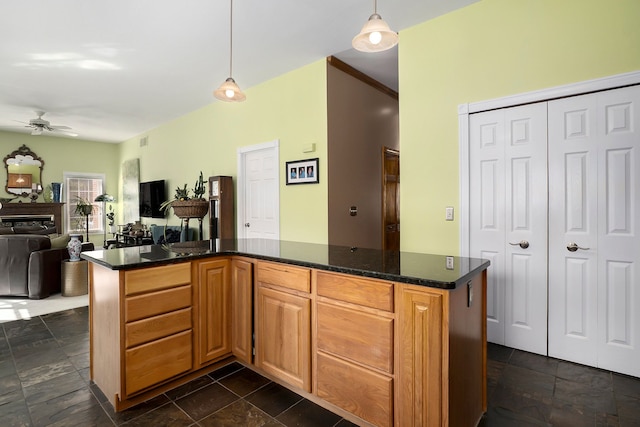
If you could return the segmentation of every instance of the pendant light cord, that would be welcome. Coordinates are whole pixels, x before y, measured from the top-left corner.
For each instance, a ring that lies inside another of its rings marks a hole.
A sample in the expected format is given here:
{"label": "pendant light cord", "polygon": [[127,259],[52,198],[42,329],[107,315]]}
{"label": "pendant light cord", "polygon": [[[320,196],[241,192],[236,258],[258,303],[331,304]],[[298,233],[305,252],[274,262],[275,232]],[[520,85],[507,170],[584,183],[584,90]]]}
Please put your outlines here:
{"label": "pendant light cord", "polygon": [[233,48],[233,0],[230,0],[230,64],[229,69],[230,67],[229,77],[232,77],[232,70]]}
{"label": "pendant light cord", "polygon": [[374,14],[377,14],[377,0],[374,0]]}

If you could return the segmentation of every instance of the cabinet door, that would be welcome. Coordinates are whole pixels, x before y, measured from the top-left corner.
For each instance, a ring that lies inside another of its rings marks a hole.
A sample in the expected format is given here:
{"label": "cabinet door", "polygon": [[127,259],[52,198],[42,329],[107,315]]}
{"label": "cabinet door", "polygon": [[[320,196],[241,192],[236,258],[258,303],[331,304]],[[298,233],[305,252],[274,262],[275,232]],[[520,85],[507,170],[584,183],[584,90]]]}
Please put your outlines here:
{"label": "cabinet door", "polygon": [[229,319],[230,311],[230,286],[229,259],[215,259],[208,261],[204,261],[197,264],[199,282],[198,295],[199,308],[198,355],[198,361],[201,365],[218,358],[227,355],[231,352],[230,327]]}
{"label": "cabinet door", "polygon": [[401,397],[397,400],[397,425],[410,427],[447,425],[446,418],[447,412],[443,407],[448,394],[447,385],[442,376],[448,372],[448,360],[443,357],[443,298],[442,294],[422,292],[404,288],[400,292],[400,303],[398,316],[399,336],[398,371],[399,375],[397,395]]}
{"label": "cabinet door", "polygon": [[307,298],[262,287],[258,287],[256,313],[256,366],[293,386],[311,392],[310,333],[310,314],[311,300]]}
{"label": "cabinet door", "polygon": [[231,264],[232,272],[232,286],[231,290],[232,310],[232,352],[238,359],[247,363],[252,363],[253,350],[252,329],[252,305],[253,283],[253,265],[251,262],[239,259],[234,259]]}

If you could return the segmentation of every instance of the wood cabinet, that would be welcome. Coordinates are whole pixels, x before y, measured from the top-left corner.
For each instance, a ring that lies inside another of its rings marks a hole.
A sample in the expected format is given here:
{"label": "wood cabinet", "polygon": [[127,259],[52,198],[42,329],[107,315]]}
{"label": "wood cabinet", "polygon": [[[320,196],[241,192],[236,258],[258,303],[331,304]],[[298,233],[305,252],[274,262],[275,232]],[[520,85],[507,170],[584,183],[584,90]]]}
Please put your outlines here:
{"label": "wood cabinet", "polygon": [[482,321],[486,311],[486,270],[464,285],[448,291],[409,285],[400,286],[397,293],[398,297],[397,317],[398,327],[398,371],[397,380],[399,388],[396,392],[396,425],[409,427],[430,426],[476,426],[486,409],[486,323]]}
{"label": "wood cabinet", "polygon": [[197,363],[201,365],[231,354],[231,280],[230,261],[225,258],[215,258],[210,260],[193,262],[198,279],[198,347],[198,354]]}
{"label": "wood cabinet", "polygon": [[192,336],[193,332],[191,300],[192,289],[190,263],[185,263],[168,266],[158,267],[146,271],[138,270],[124,272],[124,384],[123,397],[127,398],[148,388],[192,369]]}
{"label": "wood cabinet", "polygon": [[199,375],[198,371],[231,354],[230,326],[231,278],[230,260],[226,258],[213,258],[208,260],[188,262],[124,271],[111,270],[90,262],[90,302],[91,378],[101,389],[117,411],[130,407]]}
{"label": "wood cabinet", "polygon": [[316,271],[317,290],[315,335],[316,339],[314,392],[321,398],[375,425],[385,427],[393,425],[394,375],[394,340],[393,283],[338,274]]}
{"label": "wood cabinet", "polygon": [[234,258],[231,262],[231,273],[232,277],[231,298],[232,303],[231,314],[231,326],[232,352],[240,361],[251,364],[253,361],[253,263],[250,259]]}
{"label": "wood cabinet", "polygon": [[257,268],[256,327],[255,347],[256,351],[255,363],[257,367],[287,383],[304,391],[311,392],[311,327],[310,270],[282,264],[259,262]]}
{"label": "wood cabinet", "polygon": [[455,426],[476,426],[486,406],[486,269],[451,291],[313,269],[239,256],[220,256],[179,263],[124,271],[111,270],[90,262],[91,376],[118,412],[203,374],[216,363],[231,356],[358,424],[386,427]]}

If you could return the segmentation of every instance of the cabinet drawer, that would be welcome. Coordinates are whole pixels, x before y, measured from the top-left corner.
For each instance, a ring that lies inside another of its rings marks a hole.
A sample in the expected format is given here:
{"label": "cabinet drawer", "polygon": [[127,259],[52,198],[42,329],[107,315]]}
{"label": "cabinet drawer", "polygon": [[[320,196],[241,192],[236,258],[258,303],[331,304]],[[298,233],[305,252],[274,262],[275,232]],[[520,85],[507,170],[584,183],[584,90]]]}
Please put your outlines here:
{"label": "cabinet drawer", "polygon": [[192,313],[191,308],[187,308],[180,310],[148,318],[127,324],[126,327],[126,336],[125,340],[126,348],[128,348],[181,332],[192,328]]}
{"label": "cabinet drawer", "polygon": [[146,318],[192,306],[192,298],[191,285],[176,288],[125,298],[125,321],[130,322]]}
{"label": "cabinet drawer", "polygon": [[319,302],[317,306],[317,350],[322,350],[389,373],[393,373],[393,319],[385,318]]}
{"label": "cabinet drawer", "polygon": [[192,331],[190,330],[126,350],[125,354],[126,384],[126,392],[128,396],[192,369]]}
{"label": "cabinet drawer", "polygon": [[317,291],[318,295],[323,296],[372,308],[393,312],[393,283],[370,279],[359,278],[347,275],[317,271]]}
{"label": "cabinet drawer", "polygon": [[393,380],[389,377],[375,373],[322,353],[318,353],[317,362],[317,395],[321,398],[352,413],[377,426],[391,426],[393,421]]}
{"label": "cabinet drawer", "polygon": [[129,295],[146,292],[154,291],[191,283],[191,263],[182,263],[128,271],[124,272],[125,280],[125,294]]}
{"label": "cabinet drawer", "polygon": [[258,264],[257,273],[257,278],[258,282],[280,286],[304,292],[310,292],[310,270],[285,264],[278,264],[262,262]]}

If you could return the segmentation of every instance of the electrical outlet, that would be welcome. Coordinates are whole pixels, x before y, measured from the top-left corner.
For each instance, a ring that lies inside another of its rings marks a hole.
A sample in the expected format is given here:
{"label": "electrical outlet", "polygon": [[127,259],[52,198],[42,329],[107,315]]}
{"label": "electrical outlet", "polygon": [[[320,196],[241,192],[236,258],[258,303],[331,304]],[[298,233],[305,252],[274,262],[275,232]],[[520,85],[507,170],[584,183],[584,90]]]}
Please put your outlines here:
{"label": "electrical outlet", "polygon": [[455,269],[454,268],[454,257],[452,256],[447,256],[446,259],[446,269],[451,270]]}
{"label": "electrical outlet", "polygon": [[445,210],[445,220],[448,221],[453,221],[454,217],[454,208],[452,207],[446,207]]}

